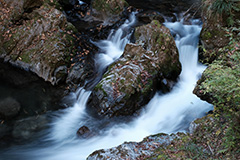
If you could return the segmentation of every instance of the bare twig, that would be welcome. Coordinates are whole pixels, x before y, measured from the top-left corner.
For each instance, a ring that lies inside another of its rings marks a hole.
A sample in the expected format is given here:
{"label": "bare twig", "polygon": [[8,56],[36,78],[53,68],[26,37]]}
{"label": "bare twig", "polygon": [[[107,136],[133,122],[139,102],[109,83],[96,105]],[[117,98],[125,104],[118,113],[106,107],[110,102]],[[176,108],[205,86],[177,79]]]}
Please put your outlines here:
{"label": "bare twig", "polygon": [[214,155],[214,153],[210,145],[209,144],[209,143],[206,144],[208,145],[210,152],[211,150],[212,155]]}

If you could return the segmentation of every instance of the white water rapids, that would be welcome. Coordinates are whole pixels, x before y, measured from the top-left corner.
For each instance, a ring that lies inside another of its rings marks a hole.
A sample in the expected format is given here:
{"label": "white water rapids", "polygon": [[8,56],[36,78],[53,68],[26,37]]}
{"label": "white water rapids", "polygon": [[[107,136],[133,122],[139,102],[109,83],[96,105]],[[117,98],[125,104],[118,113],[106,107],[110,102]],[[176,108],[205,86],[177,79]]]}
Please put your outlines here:
{"label": "white water rapids", "polygon": [[[179,51],[182,68],[178,83],[174,87],[171,92],[163,95],[156,94],[142,112],[140,116],[131,122],[126,124],[118,124],[104,131],[100,134],[88,139],[80,139],[75,135],[78,128],[95,120],[85,112],[86,103],[91,92],[81,88],[72,96],[76,96],[77,100],[74,106],[66,109],[57,115],[51,124],[50,130],[47,131],[47,135],[40,138],[41,140],[36,144],[32,144],[22,147],[15,147],[8,151],[2,154],[5,160],[33,160],[80,160],[85,159],[92,152],[99,149],[105,149],[119,145],[126,141],[141,141],[144,137],[161,132],[168,133],[173,133],[179,131],[186,131],[190,122],[197,118],[202,116],[208,111],[212,109],[211,105],[201,100],[192,93],[195,85],[205,67],[198,63],[198,37],[202,27],[193,23],[192,25],[185,25],[181,22],[166,22],[164,26],[168,27],[175,36],[175,40]],[[131,34],[130,29],[136,21],[134,13],[117,31],[111,33],[107,40],[96,43],[100,48],[102,52],[96,56],[96,65],[100,70],[104,70],[107,66],[119,58],[122,54],[125,46],[129,41]]]}

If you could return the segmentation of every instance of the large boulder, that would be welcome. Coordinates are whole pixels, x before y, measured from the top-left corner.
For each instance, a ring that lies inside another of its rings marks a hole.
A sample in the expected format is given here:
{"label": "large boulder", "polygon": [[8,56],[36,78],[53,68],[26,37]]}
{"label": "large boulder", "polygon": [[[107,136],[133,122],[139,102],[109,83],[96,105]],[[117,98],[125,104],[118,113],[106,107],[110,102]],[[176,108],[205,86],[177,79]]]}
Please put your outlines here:
{"label": "large boulder", "polygon": [[90,97],[89,106],[94,107],[97,111],[99,115],[104,115],[108,117],[123,115],[131,115],[147,103],[152,97],[157,89],[164,91],[169,90],[171,87],[172,81],[176,80],[181,70],[181,66],[178,57],[178,52],[174,40],[170,34],[169,30],[157,21],[153,21],[152,23],[144,26],[138,27],[135,34],[137,44],[127,44],[122,57],[110,66],[100,82],[94,89]]}
{"label": "large boulder", "polygon": [[47,1],[34,2],[29,0],[25,1],[6,1],[0,4],[2,14],[0,18],[0,41],[0,57],[14,65],[33,72],[46,81],[48,81],[55,85],[65,80],[67,76],[68,67],[70,66],[70,61],[74,44],[74,38],[70,35],[75,28],[72,24],[68,23],[64,14],[59,10],[55,8],[56,6]]}
{"label": "large boulder", "polygon": [[177,48],[176,47],[175,42],[173,38],[170,33],[169,29],[164,26],[157,20],[153,20],[150,24],[137,27],[135,33],[136,43],[141,45],[144,49],[148,51],[152,51],[154,54],[154,58],[156,58],[155,63],[159,65],[160,65],[160,69],[163,74],[163,76],[167,78],[168,79],[176,80],[181,71],[181,65],[179,61],[179,57]]}
{"label": "large boulder", "polygon": [[210,11],[206,9],[207,5],[204,10],[207,14],[203,14],[208,16],[207,18],[206,16],[202,17],[204,23],[203,24],[202,29],[200,35],[201,44],[203,49],[204,50],[200,52],[199,55],[200,60],[204,63],[210,63],[212,62],[220,56],[219,48],[221,48],[225,46],[229,43],[229,39],[227,38],[226,37],[227,31],[223,30],[221,27],[222,22],[219,22],[219,18],[217,18],[213,16],[209,16],[210,15],[211,15]]}

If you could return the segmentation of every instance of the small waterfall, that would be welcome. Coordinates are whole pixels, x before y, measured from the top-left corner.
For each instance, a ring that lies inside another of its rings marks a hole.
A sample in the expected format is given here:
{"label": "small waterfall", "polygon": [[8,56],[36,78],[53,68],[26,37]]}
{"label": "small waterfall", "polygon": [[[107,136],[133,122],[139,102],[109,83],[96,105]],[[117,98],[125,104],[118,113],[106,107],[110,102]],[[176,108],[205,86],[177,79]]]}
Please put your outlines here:
{"label": "small waterfall", "polygon": [[[131,28],[136,22],[135,11],[130,15],[129,20],[126,20],[124,24],[120,26],[120,27],[115,33],[113,29],[106,40],[104,40],[97,42],[93,42],[100,48],[101,52],[96,55],[95,59],[96,67],[98,70],[98,77],[90,84],[94,87],[99,80],[100,80],[101,76],[106,68],[108,66],[119,58],[122,54],[127,43],[129,43],[132,32]],[[61,141],[67,138],[76,138],[76,132],[78,128],[85,124],[81,121],[83,121],[87,115],[85,111],[87,101],[92,91],[87,91],[81,87],[73,96],[75,96],[77,100],[73,107],[66,109],[64,113],[60,113],[59,117],[52,124],[52,131],[50,135],[49,139],[57,141]]]}
{"label": "small waterfall", "polygon": [[81,88],[75,93],[80,96],[79,97],[73,107],[71,107],[65,110],[65,113],[58,113],[59,118],[55,119],[55,121],[51,124],[52,128],[52,130],[49,135],[48,139],[51,140],[57,141],[61,141],[64,139],[72,139],[76,138],[76,132],[81,125],[81,120],[82,120],[87,116],[85,110],[86,104],[89,97],[91,93],[91,91],[86,91],[85,89]]}
{"label": "small waterfall", "polygon": [[178,82],[171,92],[167,94],[163,95],[156,94],[146,107],[145,111],[143,112],[141,117],[135,122],[135,125],[140,124],[140,128],[144,128],[151,132],[151,134],[156,133],[162,132],[167,133],[173,133],[179,131],[185,131],[188,129],[190,122],[198,117],[202,117],[208,111],[213,107],[205,101],[201,101],[197,96],[192,93],[197,81],[202,73],[206,67],[198,63],[198,39],[201,29],[201,25],[183,25],[183,22],[165,22],[164,25],[169,28],[172,34],[175,35],[175,40],[179,53],[179,58],[182,66],[182,70]]}
{"label": "small waterfall", "polygon": [[129,20],[126,20],[124,24],[120,26],[120,27],[115,33],[113,29],[106,40],[103,40],[99,42],[96,42],[95,45],[99,47],[101,51],[101,53],[96,55],[95,59],[96,67],[97,68],[101,71],[102,71],[108,66],[119,58],[122,54],[126,45],[126,44],[130,42],[130,38],[132,34],[132,32],[131,28],[136,22],[135,12],[134,12],[130,15]]}
{"label": "small waterfall", "polygon": [[[104,149],[116,146],[126,141],[140,141],[146,136],[161,132],[172,133],[179,131],[186,131],[191,121],[203,115],[213,107],[209,104],[202,101],[192,93],[192,92],[197,80],[205,67],[198,63],[198,51],[197,46],[198,38],[201,28],[199,25],[185,25],[181,22],[166,22],[165,24],[175,36],[176,43],[178,48],[182,65],[182,71],[178,82],[170,93],[162,95],[156,94],[142,112],[140,116],[128,124],[119,124],[112,127],[105,131],[101,135],[86,139],[78,139],[76,136],[76,132],[79,127],[92,120],[90,116],[85,111],[86,103],[91,91],[87,91],[81,88],[74,95],[75,97],[79,97],[73,107],[66,109],[63,113],[59,113],[54,121],[51,125],[51,129],[47,136],[43,138],[38,144],[26,146],[22,149],[17,147],[0,155],[6,159],[19,160],[33,160],[62,160],[66,159],[73,160],[79,160],[86,159],[87,156],[94,151],[100,149]],[[117,31],[110,34],[107,40],[94,43],[101,48],[101,53],[96,56],[96,66],[101,70],[103,70],[121,56],[126,43],[128,43],[131,32],[130,28],[135,22],[135,17],[133,14]]]}

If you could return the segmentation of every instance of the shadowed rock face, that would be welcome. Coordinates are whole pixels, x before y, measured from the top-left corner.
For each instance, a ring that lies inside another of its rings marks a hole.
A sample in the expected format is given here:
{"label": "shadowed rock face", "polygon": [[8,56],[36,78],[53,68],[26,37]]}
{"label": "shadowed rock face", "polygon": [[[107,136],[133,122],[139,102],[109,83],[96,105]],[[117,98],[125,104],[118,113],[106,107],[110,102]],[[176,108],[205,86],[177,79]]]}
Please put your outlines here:
{"label": "shadowed rock face", "polygon": [[9,97],[1,101],[0,102],[0,118],[7,119],[11,118],[17,115],[21,107],[20,104],[14,99]]}
{"label": "shadowed rock face", "polygon": [[147,25],[136,28],[135,36],[137,44],[127,44],[124,51],[122,58],[121,58],[110,66],[100,82],[93,91],[89,101],[89,106],[93,107],[97,110],[99,114],[109,117],[124,115],[131,115],[139,109],[151,99],[157,89],[164,91],[168,90],[172,87],[169,82],[176,80],[181,70],[181,66],[178,57],[178,52],[174,40],[170,34],[169,30],[157,21],[152,21],[152,23]]}

